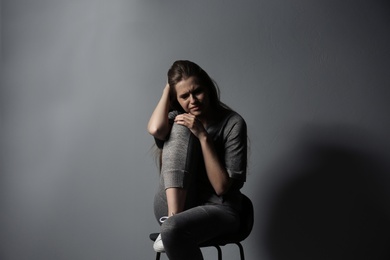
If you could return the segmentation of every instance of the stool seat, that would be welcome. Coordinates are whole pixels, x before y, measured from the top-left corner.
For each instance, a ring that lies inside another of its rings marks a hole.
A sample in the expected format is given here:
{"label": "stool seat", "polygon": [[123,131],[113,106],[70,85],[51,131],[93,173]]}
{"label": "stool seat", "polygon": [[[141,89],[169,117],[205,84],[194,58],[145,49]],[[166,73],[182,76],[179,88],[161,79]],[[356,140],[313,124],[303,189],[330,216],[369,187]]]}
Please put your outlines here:
{"label": "stool seat", "polygon": [[[252,230],[254,221],[254,212],[253,205],[251,201],[248,197],[243,194],[242,205],[242,210],[240,213],[240,217],[241,221],[239,231],[234,234],[221,236],[210,240],[200,244],[199,246],[200,248],[205,247],[215,247],[218,252],[218,260],[222,260],[222,253],[221,246],[224,246],[228,244],[235,244],[239,247],[240,253],[240,259],[245,260],[244,251],[243,247],[240,243],[248,237]],[[148,237],[153,241],[157,240],[159,233],[152,233]],[[160,260],[161,253],[157,251],[156,256],[156,260]]]}

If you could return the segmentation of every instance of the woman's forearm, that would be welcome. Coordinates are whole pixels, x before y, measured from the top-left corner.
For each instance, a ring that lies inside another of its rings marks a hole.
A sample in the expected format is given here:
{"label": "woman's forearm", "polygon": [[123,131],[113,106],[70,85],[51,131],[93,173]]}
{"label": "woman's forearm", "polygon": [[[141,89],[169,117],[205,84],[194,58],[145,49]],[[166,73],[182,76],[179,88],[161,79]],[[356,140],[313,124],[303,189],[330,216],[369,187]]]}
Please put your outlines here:
{"label": "woman's forearm", "polygon": [[168,119],[168,115],[170,103],[169,96],[169,85],[167,84],[164,89],[161,97],[157,105],[152,114],[148,123],[147,129],[149,133],[158,139],[163,140],[165,139],[168,134],[170,130],[169,122]]}
{"label": "woman's forearm", "polygon": [[215,191],[218,196],[225,194],[229,189],[231,185],[232,181],[227,172],[225,167],[221,163],[215,150],[213,142],[207,134],[199,138],[201,145],[205,166],[208,178]]}

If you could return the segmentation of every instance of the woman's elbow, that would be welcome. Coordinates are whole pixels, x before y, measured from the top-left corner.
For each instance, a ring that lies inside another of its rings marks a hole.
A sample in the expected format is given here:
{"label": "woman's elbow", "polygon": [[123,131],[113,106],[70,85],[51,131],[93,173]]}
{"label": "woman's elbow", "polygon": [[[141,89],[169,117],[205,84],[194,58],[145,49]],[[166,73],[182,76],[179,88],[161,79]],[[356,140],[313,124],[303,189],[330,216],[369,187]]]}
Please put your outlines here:
{"label": "woman's elbow", "polygon": [[219,190],[215,190],[215,192],[218,197],[223,196],[226,192],[226,191],[222,189],[217,189]]}
{"label": "woman's elbow", "polygon": [[159,133],[157,132],[159,131],[157,127],[149,125],[148,125],[147,129],[148,133],[152,135],[153,136],[154,136]]}
{"label": "woman's elbow", "polygon": [[165,130],[164,132],[164,129],[154,126],[148,126],[147,130],[149,133],[150,134],[156,138],[162,140],[164,140],[167,134]]}
{"label": "woman's elbow", "polygon": [[226,194],[228,190],[228,188],[226,188],[220,187],[222,188],[215,189],[215,192],[217,196],[222,196]]}
{"label": "woman's elbow", "polygon": [[215,188],[215,192],[217,196],[221,196],[227,193],[229,190],[231,186],[232,182],[232,181],[229,177],[229,180],[225,183],[222,184]]}

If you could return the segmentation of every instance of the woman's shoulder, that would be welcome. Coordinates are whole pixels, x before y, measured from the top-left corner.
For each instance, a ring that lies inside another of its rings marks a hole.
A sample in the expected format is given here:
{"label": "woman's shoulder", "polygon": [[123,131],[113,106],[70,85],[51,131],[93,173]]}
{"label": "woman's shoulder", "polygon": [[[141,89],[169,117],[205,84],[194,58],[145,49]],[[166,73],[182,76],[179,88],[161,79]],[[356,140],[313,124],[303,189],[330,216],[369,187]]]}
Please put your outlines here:
{"label": "woman's shoulder", "polygon": [[247,126],[245,121],[243,117],[238,113],[234,111],[229,111],[231,112],[228,112],[221,127],[220,132],[226,141],[231,140],[229,141],[235,142],[238,140],[244,140],[245,137],[247,133]]}
{"label": "woman's shoulder", "polygon": [[237,123],[246,125],[245,119],[237,112],[232,110],[228,110],[223,118],[225,119],[223,120],[231,124],[237,124]]}
{"label": "woman's shoulder", "polygon": [[223,110],[219,115],[218,123],[217,121],[211,128],[220,133],[228,133],[235,129],[234,131],[245,131],[246,127],[246,123],[244,119],[240,114],[235,111],[231,110]]}

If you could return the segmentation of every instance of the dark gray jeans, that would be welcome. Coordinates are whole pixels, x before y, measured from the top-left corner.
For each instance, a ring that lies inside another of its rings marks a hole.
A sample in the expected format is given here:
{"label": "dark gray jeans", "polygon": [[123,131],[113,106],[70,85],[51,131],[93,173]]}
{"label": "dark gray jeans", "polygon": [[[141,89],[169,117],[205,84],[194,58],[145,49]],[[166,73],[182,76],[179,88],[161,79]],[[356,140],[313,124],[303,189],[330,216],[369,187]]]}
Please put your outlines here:
{"label": "dark gray jeans", "polygon": [[201,153],[199,143],[196,137],[191,134],[187,127],[174,124],[171,131],[170,138],[164,144],[162,159],[163,163],[160,176],[160,184],[154,200],[154,210],[157,220],[164,216],[168,215],[167,203],[165,189],[175,187],[187,189],[187,193],[186,210],[171,217],[164,221],[161,225],[161,234],[166,254],[170,260],[199,260],[203,259],[199,244],[213,238],[227,234],[236,232],[239,227],[239,217],[238,212],[226,206],[221,205],[209,204],[207,202],[199,203],[197,200],[197,193],[196,183],[194,178]]}

